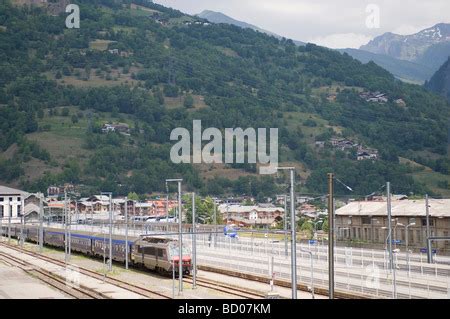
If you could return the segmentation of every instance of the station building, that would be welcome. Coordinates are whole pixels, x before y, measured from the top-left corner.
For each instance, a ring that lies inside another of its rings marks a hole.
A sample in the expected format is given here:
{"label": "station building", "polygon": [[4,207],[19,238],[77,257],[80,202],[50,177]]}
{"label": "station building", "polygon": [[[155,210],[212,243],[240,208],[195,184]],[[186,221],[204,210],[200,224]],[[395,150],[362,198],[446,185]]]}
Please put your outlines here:
{"label": "station building", "polygon": [[27,198],[30,194],[24,191],[0,185],[0,218],[11,218],[15,219],[21,216],[25,198]]}
{"label": "station building", "polygon": [[[381,244],[386,245],[388,234],[387,201],[383,200],[381,201],[360,201],[352,202],[345,206],[336,210],[336,232],[337,240],[346,241],[354,240],[369,243]],[[399,200],[392,200],[392,239],[404,245],[406,240],[406,225],[414,223],[416,225],[408,227],[408,242],[410,248],[421,248],[426,247],[426,227],[427,223],[426,214],[426,201],[405,199]],[[431,236],[448,237],[450,233],[450,199],[429,199],[429,221]],[[434,247],[450,251],[450,241],[436,243]]]}

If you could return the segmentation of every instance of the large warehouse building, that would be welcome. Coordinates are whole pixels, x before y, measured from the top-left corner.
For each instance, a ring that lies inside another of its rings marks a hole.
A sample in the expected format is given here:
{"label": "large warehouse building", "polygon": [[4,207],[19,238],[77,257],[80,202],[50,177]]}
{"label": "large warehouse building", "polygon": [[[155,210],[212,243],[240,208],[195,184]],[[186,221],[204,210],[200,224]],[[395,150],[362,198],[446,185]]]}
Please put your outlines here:
{"label": "large warehouse building", "polygon": [[[352,202],[345,206],[336,210],[336,235],[338,240],[355,240],[370,243],[385,244],[388,236],[387,202],[385,201],[362,201]],[[400,241],[400,244],[404,244],[406,240],[406,225],[416,223],[408,228],[408,240],[411,248],[421,248],[426,247],[426,200],[414,200],[404,199],[404,200],[392,200],[392,218],[393,240]],[[450,199],[429,199],[429,220],[431,236],[441,236],[448,237],[450,232]],[[441,249],[450,250],[450,242],[439,242],[436,247]]]}

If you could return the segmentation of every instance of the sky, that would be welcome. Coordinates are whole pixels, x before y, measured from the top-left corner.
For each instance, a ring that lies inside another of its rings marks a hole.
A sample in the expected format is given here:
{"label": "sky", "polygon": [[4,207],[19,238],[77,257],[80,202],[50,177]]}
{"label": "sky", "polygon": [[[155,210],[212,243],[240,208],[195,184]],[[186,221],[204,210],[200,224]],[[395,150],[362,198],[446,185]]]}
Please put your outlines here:
{"label": "sky", "polygon": [[219,11],[233,18],[249,23],[291,39],[314,43],[331,48],[358,48],[362,45],[366,44],[373,38],[386,32],[391,32],[404,35],[414,33],[439,23],[450,23],[450,0],[445,0],[155,0],[154,2],[191,14],[197,14],[204,10]]}

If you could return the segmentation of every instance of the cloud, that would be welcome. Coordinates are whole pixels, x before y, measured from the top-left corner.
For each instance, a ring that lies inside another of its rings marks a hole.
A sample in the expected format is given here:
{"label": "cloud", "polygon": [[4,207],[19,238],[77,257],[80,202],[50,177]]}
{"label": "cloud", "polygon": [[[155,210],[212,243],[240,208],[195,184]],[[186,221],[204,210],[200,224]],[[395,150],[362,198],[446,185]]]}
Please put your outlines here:
{"label": "cloud", "polygon": [[[206,9],[222,12],[236,19],[250,23],[283,36],[297,40],[327,43],[336,47],[354,46],[358,43],[368,42],[367,38],[373,38],[386,32],[391,32],[403,34],[410,34],[442,22],[450,22],[450,0],[444,0],[339,0],[187,0],[155,0],[155,2],[172,7],[191,14],[198,13]],[[367,28],[366,23],[367,16],[366,7],[370,4],[377,4],[380,9],[380,28],[374,29]]]}
{"label": "cloud", "polygon": [[401,25],[393,30],[392,32],[396,34],[405,35],[409,35],[414,34],[431,26],[432,25],[413,26],[415,25]]}
{"label": "cloud", "polygon": [[307,41],[315,44],[335,49],[350,48],[358,48],[362,45],[366,44],[373,38],[364,34],[346,33],[341,34],[333,34],[323,37],[318,37]]}

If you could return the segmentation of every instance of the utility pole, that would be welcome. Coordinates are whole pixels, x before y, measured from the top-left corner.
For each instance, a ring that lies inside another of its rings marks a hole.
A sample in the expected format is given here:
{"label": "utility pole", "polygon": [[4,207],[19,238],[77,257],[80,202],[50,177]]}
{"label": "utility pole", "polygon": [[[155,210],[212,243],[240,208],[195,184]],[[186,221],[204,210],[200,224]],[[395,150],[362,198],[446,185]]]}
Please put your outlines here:
{"label": "utility pole", "polygon": [[[10,208],[9,212],[8,221],[8,244],[10,244],[11,236],[11,220],[12,212]],[[2,238],[3,240],[3,237]]]}
{"label": "utility pole", "polygon": [[182,179],[168,179],[167,178],[166,183],[171,182],[177,182],[178,184],[178,208],[179,230],[179,295],[181,295],[183,290],[183,283],[182,279],[183,275],[182,267],[183,260],[182,262],[183,256],[183,246],[182,225],[182,214],[181,193],[181,185]]}
{"label": "utility pole", "polygon": [[[166,223],[170,222],[169,221],[169,195],[167,192],[166,199],[166,206],[165,204],[166,208],[165,206],[166,212]],[[167,229],[168,231],[168,227],[167,225]]]}
{"label": "utility pole", "polygon": [[213,198],[214,215],[214,248],[216,248],[217,242],[217,211],[216,202]]}
{"label": "utility pole", "polygon": [[295,201],[294,178],[294,173],[295,169],[291,167],[290,171],[291,187],[291,229],[292,235],[291,233],[292,241],[291,247],[292,273],[292,298],[297,300],[297,282],[296,249],[296,223],[295,216],[296,218],[295,209]]}
{"label": "utility pole", "polygon": [[25,217],[25,207],[24,209],[25,203],[25,199],[23,198],[21,198],[22,202],[21,208],[22,212],[21,217],[21,223],[20,240],[20,245],[23,250],[24,240],[24,235]]}
{"label": "utility pole", "polygon": [[429,202],[429,197],[427,193],[426,196],[425,200],[426,208],[426,233],[427,241],[426,239],[427,245],[427,259],[428,263],[431,263],[432,261],[432,242],[428,240],[431,236],[430,226],[429,215],[429,207],[430,209]]}
{"label": "utility pole", "polygon": [[43,235],[43,218],[44,216],[43,211],[44,213],[43,204],[43,195],[41,192],[39,195],[39,200],[40,204],[39,209],[39,218],[40,222],[39,231],[39,250],[41,254],[43,251],[43,244],[44,240]]}
{"label": "utility pole", "polygon": [[67,264],[69,260],[68,253],[68,238],[67,219],[67,191],[65,187],[64,190],[64,220],[65,238],[65,263]]}
{"label": "utility pole", "polygon": [[387,182],[386,188],[387,192],[387,213],[388,217],[389,247],[389,267],[393,273],[393,298],[395,299],[397,298],[396,285],[396,270],[394,264],[393,252],[392,247],[392,212],[391,191],[391,186],[390,182]]}
{"label": "utility pole", "polygon": [[182,221],[182,214],[181,193],[181,181],[178,181],[178,198],[179,228],[179,293],[182,294],[183,288],[183,280],[182,282],[183,273],[182,269],[183,263],[183,250]]}
{"label": "utility pole", "polygon": [[425,198],[426,210],[426,232],[427,240],[430,236],[431,237],[430,229],[429,214],[429,197],[427,193]]}
{"label": "utility pole", "polygon": [[193,235],[192,239],[193,251],[193,289],[196,289],[196,275],[197,271],[196,252],[196,210],[195,197],[195,193],[192,193],[192,231]]}
{"label": "utility pole", "polygon": [[128,238],[128,197],[125,197],[125,239],[126,243],[125,248],[125,261],[126,269],[128,270],[129,249]]}
{"label": "utility pole", "polygon": [[329,190],[328,203],[328,221],[329,225],[328,236],[328,249],[329,283],[329,299],[334,299],[334,189],[333,185],[334,181],[334,173],[328,173],[328,186]]}
{"label": "utility pole", "polygon": [[110,273],[112,270],[112,212],[112,193],[109,193],[109,206],[110,210],[109,219],[109,265],[108,265]]}
{"label": "utility pole", "polygon": [[68,212],[68,246],[69,262],[71,259],[71,198],[69,195]]}
{"label": "utility pole", "polygon": [[286,170],[290,171],[290,197],[291,203],[290,201],[291,207],[290,211],[291,223],[291,275],[292,295],[292,299],[297,299],[297,271],[296,248],[296,225],[295,202],[295,191],[294,187],[295,169],[294,167],[278,167],[277,170]]}
{"label": "utility pole", "polygon": [[284,210],[285,214],[284,219],[284,228],[285,246],[285,255],[287,258],[288,254],[288,241],[287,224],[287,220],[288,216],[287,209],[287,196],[285,193],[284,198]]}

